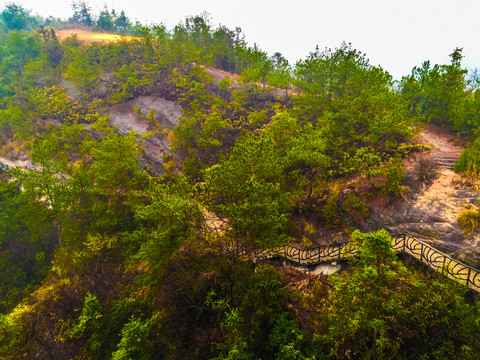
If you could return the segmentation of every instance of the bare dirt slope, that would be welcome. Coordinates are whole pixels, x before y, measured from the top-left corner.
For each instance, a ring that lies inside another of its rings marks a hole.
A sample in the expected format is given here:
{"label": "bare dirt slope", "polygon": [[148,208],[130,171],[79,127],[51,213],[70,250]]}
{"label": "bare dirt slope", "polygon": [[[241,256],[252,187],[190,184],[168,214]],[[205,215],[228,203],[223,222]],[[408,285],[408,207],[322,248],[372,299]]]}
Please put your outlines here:
{"label": "bare dirt slope", "polygon": [[232,80],[235,87],[238,87],[238,80],[240,77],[239,75],[226,72],[226,71],[221,70],[211,67],[207,67],[206,69],[205,67],[205,72],[209,75],[213,77],[215,83],[219,83],[221,81],[226,77],[230,78]]}
{"label": "bare dirt slope", "polygon": [[[172,129],[178,124],[178,120],[182,112],[181,106],[176,102],[153,96],[140,96],[138,98],[110,107],[107,112],[113,125],[117,127],[119,132],[123,134],[128,134],[131,130],[143,135],[155,129],[155,126],[147,118],[150,111],[153,110],[155,119],[160,125],[162,129]],[[144,145],[146,161],[150,166],[150,170],[155,174],[160,174],[162,171],[163,155],[169,154],[175,156],[175,154],[171,154],[169,150],[170,142],[167,135],[158,131],[154,134],[144,140]]]}
{"label": "bare dirt slope", "polygon": [[457,135],[450,132],[444,128],[436,125],[430,124],[427,128],[422,131],[419,136],[419,142],[426,145],[432,146],[430,152],[432,156],[439,155],[445,155],[460,156],[465,147],[458,145],[461,142]]}
{"label": "bare dirt slope", "polygon": [[[379,226],[384,227],[395,233],[408,233],[455,257],[474,266],[480,265],[479,234],[468,237],[461,231],[457,223],[457,216],[467,204],[477,204],[480,200],[480,195],[465,185],[465,179],[448,168],[437,166],[437,178],[429,185],[424,185],[414,191],[411,197],[405,201],[386,207],[373,207],[372,212],[372,218]],[[431,125],[419,135],[419,142],[431,146],[431,150],[425,152],[415,158],[407,167],[407,178],[425,164],[419,161],[420,157],[435,159],[441,156],[459,157],[464,148],[458,145],[459,140],[455,135],[440,127]]]}

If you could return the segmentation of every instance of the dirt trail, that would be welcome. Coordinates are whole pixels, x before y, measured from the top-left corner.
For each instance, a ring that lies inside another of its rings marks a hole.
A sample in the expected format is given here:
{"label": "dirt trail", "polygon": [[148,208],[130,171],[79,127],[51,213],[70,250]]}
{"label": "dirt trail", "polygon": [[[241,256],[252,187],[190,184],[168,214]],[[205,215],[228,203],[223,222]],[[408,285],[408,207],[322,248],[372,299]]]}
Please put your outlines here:
{"label": "dirt trail", "polygon": [[[443,168],[439,168],[439,176],[435,181],[418,196],[417,205],[420,206],[425,205],[433,201],[443,202],[445,204],[450,204],[452,208],[450,212],[445,213],[446,218],[453,223],[456,223],[457,210],[455,210],[457,201],[452,204],[452,199],[454,199],[458,190],[463,190],[458,187],[462,182],[462,176],[449,169]],[[460,139],[458,136],[439,126],[430,124],[427,129],[423,130],[420,136],[420,141],[425,145],[431,145],[430,154],[431,158],[438,156],[453,156],[458,158],[465,148],[458,145]]]}
{"label": "dirt trail", "polygon": [[[451,168],[438,167],[436,179],[428,186],[424,185],[416,189],[412,188],[413,194],[405,201],[386,207],[377,206],[372,209],[372,219],[376,222],[377,226],[386,228],[393,233],[407,233],[462,261],[476,267],[480,266],[480,235],[474,235],[468,238],[460,229],[457,222],[458,216],[467,204],[477,204],[480,200],[480,195],[465,185],[465,178],[454,172]],[[414,159],[409,159],[406,163],[407,176],[415,173],[422,165],[418,161],[419,157],[434,159],[440,157],[447,157],[458,158],[463,150],[459,137],[445,129],[435,125],[430,125],[420,133],[417,141],[432,148]]]}
{"label": "dirt trail", "polygon": [[460,141],[458,135],[452,133],[445,129],[437,125],[429,124],[427,128],[423,130],[419,136],[419,140],[422,144],[431,146],[431,151],[430,149],[432,155],[454,155],[458,157],[464,149],[462,146],[457,145]]}

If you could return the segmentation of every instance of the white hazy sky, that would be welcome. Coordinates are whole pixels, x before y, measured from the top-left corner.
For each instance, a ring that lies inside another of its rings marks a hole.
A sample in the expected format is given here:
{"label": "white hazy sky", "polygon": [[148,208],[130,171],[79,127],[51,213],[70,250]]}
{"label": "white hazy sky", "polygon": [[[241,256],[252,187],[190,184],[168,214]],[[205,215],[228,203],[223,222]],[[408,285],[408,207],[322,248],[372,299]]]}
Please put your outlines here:
{"label": "white hazy sky", "polygon": [[[412,68],[429,59],[432,63],[445,64],[450,60],[449,56],[456,47],[463,47],[464,66],[471,68],[480,67],[480,40],[479,33],[480,0],[293,0],[246,0],[240,1],[196,0],[123,0],[85,1],[92,7],[93,15],[98,15],[104,4],[118,11],[124,10],[127,16],[133,21],[137,20],[144,24],[162,23],[171,28],[186,17],[206,11],[210,14],[214,25],[222,24],[233,30],[237,26],[241,27],[249,44],[257,43],[260,48],[270,54],[279,51],[292,63],[307,56],[318,45],[320,49],[337,47],[344,41],[352,43],[353,47],[365,53],[373,65],[380,65],[398,79],[410,73]],[[72,16],[71,1],[59,0],[16,0],[20,4],[38,15],[66,18]],[[1,7],[10,1],[0,0]]]}

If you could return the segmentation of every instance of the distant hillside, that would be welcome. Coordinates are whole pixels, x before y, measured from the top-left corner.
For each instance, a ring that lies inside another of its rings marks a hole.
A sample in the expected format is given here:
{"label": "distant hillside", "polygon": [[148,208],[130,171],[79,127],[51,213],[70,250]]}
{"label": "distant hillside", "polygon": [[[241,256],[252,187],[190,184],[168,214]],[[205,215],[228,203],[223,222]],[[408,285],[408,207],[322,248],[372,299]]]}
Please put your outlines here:
{"label": "distant hillside", "polygon": [[[464,285],[480,284],[476,271],[442,255],[437,272],[397,257],[388,231],[407,231],[475,265],[480,210],[475,206],[479,190],[478,91],[468,87],[461,64],[461,49],[455,49],[450,65],[423,64],[397,84],[383,68],[371,65],[364,53],[345,43],[334,49],[315,50],[293,66],[278,52],[270,56],[255,45],[249,46],[240,30],[210,24],[207,14],[189,17],[170,31],[163,26],[131,25],[126,15],[105,7],[96,18],[86,2],[73,2],[74,14],[69,21],[113,32],[122,30],[141,35],[123,42],[104,34],[77,32],[77,38],[33,19],[28,11],[9,3],[0,15],[0,155],[23,165],[0,173],[0,359],[281,359],[477,359],[480,348],[479,298]],[[292,261],[317,253],[311,248],[347,239],[356,253],[341,253],[341,245],[322,247],[338,273],[290,266],[282,252]],[[424,263],[432,260],[435,250],[416,240],[413,244],[430,252],[415,252]],[[462,284],[448,278],[457,271]],[[449,143],[446,128],[456,132]]]}

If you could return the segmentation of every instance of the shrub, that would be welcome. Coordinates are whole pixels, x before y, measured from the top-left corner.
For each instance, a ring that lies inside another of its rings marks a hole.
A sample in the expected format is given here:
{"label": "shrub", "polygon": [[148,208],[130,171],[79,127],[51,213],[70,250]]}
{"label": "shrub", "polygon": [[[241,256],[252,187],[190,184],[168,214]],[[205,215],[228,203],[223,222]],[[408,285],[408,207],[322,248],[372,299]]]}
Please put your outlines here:
{"label": "shrub", "polygon": [[430,158],[425,157],[421,156],[419,160],[418,165],[415,170],[415,180],[419,182],[427,185],[431,185],[438,175],[438,165]]}
{"label": "shrub", "polygon": [[480,213],[478,209],[474,209],[472,205],[468,204],[463,211],[462,210],[457,219],[457,221],[462,231],[468,236],[472,235],[478,227],[478,221],[480,217]]}
{"label": "shrub", "polygon": [[479,173],[480,165],[480,139],[476,139],[473,143],[468,144],[465,150],[464,150],[459,158],[457,163],[454,168],[454,172],[473,172],[475,175]]}

